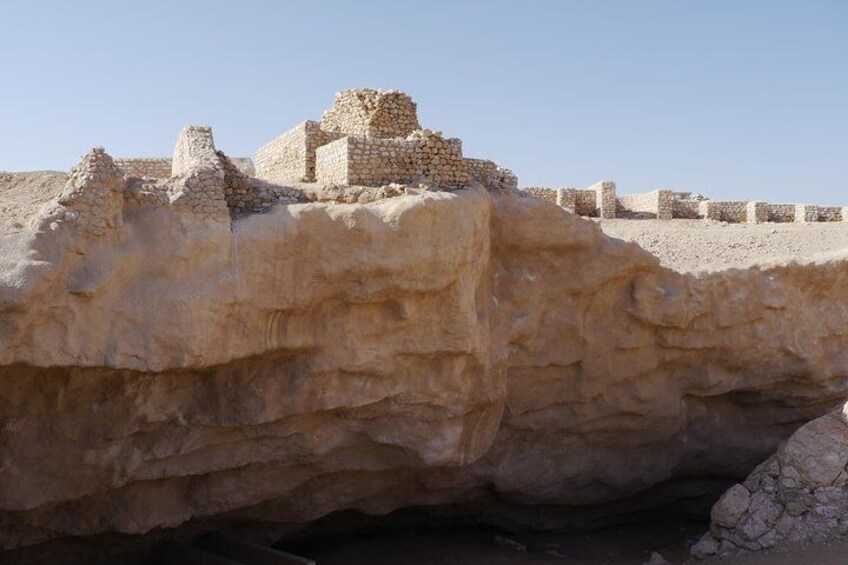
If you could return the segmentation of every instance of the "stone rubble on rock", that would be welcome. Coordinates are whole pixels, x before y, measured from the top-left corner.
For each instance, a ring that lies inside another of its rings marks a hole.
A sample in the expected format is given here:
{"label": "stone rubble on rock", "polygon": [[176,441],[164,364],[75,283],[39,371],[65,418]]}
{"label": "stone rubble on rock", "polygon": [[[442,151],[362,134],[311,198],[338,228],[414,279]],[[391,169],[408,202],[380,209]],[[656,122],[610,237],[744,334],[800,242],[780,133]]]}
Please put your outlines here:
{"label": "stone rubble on rock", "polygon": [[741,551],[754,551],[771,548],[785,542],[820,542],[848,533],[848,420],[848,403],[842,408],[806,424],[800,428],[778,449],[777,453],[758,466],[743,482],[728,489],[712,509],[710,530],[690,549],[694,558],[726,555]]}

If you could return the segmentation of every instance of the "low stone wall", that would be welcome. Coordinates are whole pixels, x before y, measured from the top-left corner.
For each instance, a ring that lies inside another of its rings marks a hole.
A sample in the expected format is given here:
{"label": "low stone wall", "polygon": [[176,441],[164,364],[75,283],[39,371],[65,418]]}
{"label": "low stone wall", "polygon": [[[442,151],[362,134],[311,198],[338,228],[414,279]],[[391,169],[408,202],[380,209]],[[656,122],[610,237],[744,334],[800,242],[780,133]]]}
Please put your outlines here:
{"label": "low stone wall", "polygon": [[843,215],[843,207],[823,206],[818,206],[818,221],[825,222],[837,222],[842,221],[845,219]]}
{"label": "low stone wall", "polygon": [[415,141],[415,158],[420,171],[418,175],[443,187],[463,187],[469,182],[470,178],[467,168],[466,160],[462,157],[462,143],[460,139],[454,138],[444,139],[440,133],[425,129],[417,131],[407,137],[407,141]]}
{"label": "low stone wall", "polygon": [[616,195],[616,187],[614,182],[610,181],[601,181],[590,187],[585,192],[594,192],[595,202],[595,215],[603,219],[612,219],[616,217],[616,210],[617,206]]}
{"label": "low stone wall", "polygon": [[256,177],[266,181],[279,183],[288,182],[314,182],[316,178],[316,149],[343,136],[341,134],[322,131],[319,123],[314,121],[305,121],[286,132],[256,151]]}
{"label": "low stone wall", "polygon": [[125,177],[132,178],[146,178],[165,179],[171,177],[172,162],[170,158],[145,158],[131,159],[133,158],[121,159],[114,159],[114,164],[122,173]]}
{"label": "low stone wall", "polygon": [[[123,159],[114,159],[115,164],[125,177],[130,178],[142,178],[167,179],[171,177],[172,169],[172,158],[125,158]],[[233,165],[242,173],[250,177],[255,175],[255,167],[251,158],[229,158]]]}
{"label": "low stone wall", "polygon": [[618,196],[616,200],[619,215],[628,215],[632,217],[638,217],[651,218],[663,220],[669,220],[673,218],[674,200],[672,192],[668,190],[656,190],[651,192],[632,195],[626,195]]}
{"label": "low stone wall", "polygon": [[700,215],[705,219],[735,223],[743,223],[747,221],[747,213],[748,201],[702,201],[700,204]]}
{"label": "low stone wall", "polygon": [[557,190],[546,187],[523,187],[521,190],[525,193],[540,199],[552,202],[557,203]]}
{"label": "low stone wall", "polygon": [[782,223],[795,221],[795,204],[767,204],[768,222],[777,222]]}
{"label": "low stone wall", "polygon": [[496,163],[490,160],[477,159],[471,158],[466,158],[465,162],[470,181],[475,181],[488,188],[494,185],[498,176],[498,167]]}
{"label": "low stone wall", "polygon": [[675,198],[672,199],[672,217],[676,219],[698,219],[700,216],[700,200],[696,200],[685,198]]}
{"label": "low stone wall", "polygon": [[348,136],[319,148],[316,154],[316,177],[319,182],[352,185],[377,186],[393,183],[412,183],[418,181],[422,174],[417,154],[418,144],[414,141],[357,136]]}
{"label": "low stone wall", "polygon": [[747,204],[746,215],[746,221],[749,223],[758,223],[767,222],[769,214],[768,209],[768,203],[757,201],[752,201]]}
{"label": "low stone wall", "polygon": [[346,185],[348,181],[348,170],[349,138],[343,138],[319,147],[316,151],[316,178],[324,183]]}

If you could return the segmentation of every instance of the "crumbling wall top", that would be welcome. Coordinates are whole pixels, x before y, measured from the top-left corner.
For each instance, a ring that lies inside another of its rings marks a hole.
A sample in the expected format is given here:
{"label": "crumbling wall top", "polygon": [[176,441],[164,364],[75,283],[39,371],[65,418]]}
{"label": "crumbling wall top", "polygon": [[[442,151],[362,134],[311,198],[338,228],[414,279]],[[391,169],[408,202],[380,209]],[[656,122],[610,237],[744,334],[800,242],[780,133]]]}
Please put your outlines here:
{"label": "crumbling wall top", "polygon": [[417,116],[417,105],[410,96],[398,90],[351,89],[337,93],[333,107],[325,112],[321,122],[321,128],[325,131],[356,135],[365,135],[374,137],[391,138],[405,137],[414,131],[421,129]]}

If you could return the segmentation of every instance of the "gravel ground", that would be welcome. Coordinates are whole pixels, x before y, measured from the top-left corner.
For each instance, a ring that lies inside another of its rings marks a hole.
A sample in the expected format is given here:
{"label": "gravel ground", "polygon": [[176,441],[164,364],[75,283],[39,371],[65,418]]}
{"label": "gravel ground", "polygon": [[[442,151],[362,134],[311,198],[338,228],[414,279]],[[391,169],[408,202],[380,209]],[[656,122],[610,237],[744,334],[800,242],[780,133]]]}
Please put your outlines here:
{"label": "gravel ground", "polygon": [[627,220],[618,219],[597,221],[607,235],[620,239],[633,241],[660,258],[662,265],[681,271],[690,271],[706,268],[739,267],[760,260],[779,257],[805,258],[817,253],[842,250],[848,247],[848,222],[814,223],[797,223],[730,224],[723,222],[696,220]]}
{"label": "gravel ground", "polygon": [[9,173],[0,171],[0,232],[11,231],[18,231],[23,228],[26,223],[36,215],[45,203],[60,194],[68,177],[67,173],[48,171]]}

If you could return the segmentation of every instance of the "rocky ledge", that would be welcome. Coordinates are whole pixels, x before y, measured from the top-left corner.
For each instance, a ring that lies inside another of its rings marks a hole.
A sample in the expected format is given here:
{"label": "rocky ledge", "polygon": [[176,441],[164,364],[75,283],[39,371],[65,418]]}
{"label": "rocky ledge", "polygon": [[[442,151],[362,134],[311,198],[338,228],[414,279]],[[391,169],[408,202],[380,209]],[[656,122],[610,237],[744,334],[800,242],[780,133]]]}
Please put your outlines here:
{"label": "rocky ledge", "polygon": [[[451,192],[425,191],[362,204],[277,202],[260,214],[226,214],[242,187],[214,157],[203,170],[189,167],[170,194],[123,182],[104,152],[94,152],[69,180],[65,191],[27,228],[0,235],[0,546],[9,549],[63,537],[112,532],[139,534],[211,517],[230,522],[303,523],[344,508],[379,514],[410,506],[461,504],[556,505],[581,514],[646,493],[673,498],[689,495],[683,485],[714,477],[738,481],[801,425],[829,411],[844,395],[848,374],[848,256],[843,254],[699,274],[675,273],[637,245],[606,237],[597,226],[542,200],[474,185]],[[781,484],[778,472],[766,465],[745,489],[751,502],[735,522],[729,517],[719,525],[734,533],[754,504],[769,506],[768,477]],[[798,497],[830,496],[813,482]],[[223,197],[207,198],[207,188],[223,190]]]}

